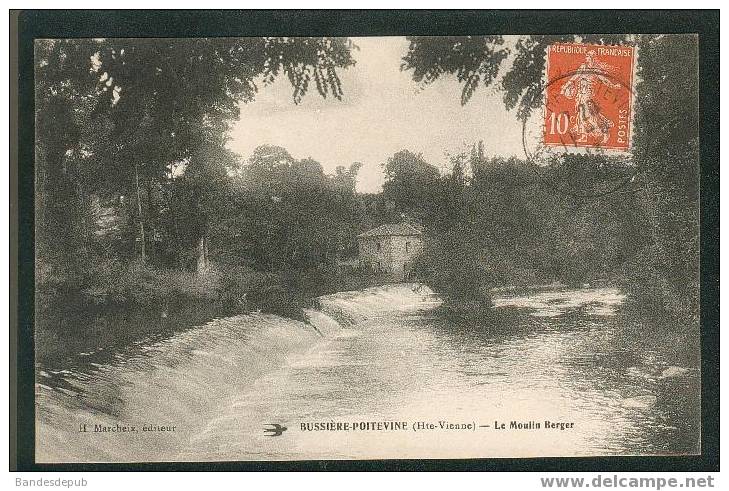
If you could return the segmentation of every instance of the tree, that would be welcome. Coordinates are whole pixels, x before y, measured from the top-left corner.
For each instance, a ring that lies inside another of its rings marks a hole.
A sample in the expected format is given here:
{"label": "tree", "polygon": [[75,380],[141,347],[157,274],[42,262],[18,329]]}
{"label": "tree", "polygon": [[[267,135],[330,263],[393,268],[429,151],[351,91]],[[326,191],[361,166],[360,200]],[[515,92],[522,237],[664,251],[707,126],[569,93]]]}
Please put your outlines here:
{"label": "tree", "polygon": [[[320,95],[341,98],[342,90],[337,71],[355,64],[350,54],[354,46],[349,40],[341,38],[218,38],[214,39],[164,39],[49,40],[36,42],[38,111],[37,142],[37,170],[41,180],[39,199],[39,237],[53,237],[53,224],[62,223],[51,217],[57,214],[74,223],[62,227],[70,237],[62,242],[73,250],[44,256],[56,259],[83,249],[72,238],[82,237],[79,228],[88,212],[69,213],[69,204],[76,200],[81,211],[91,195],[114,195],[126,197],[127,216],[132,217],[138,227],[130,227],[140,258],[146,261],[149,242],[154,239],[147,229],[160,218],[160,198],[169,182],[169,167],[186,161],[193,170],[201,159],[200,149],[223,148],[228,127],[239,115],[239,104],[252,100],[257,92],[259,78],[266,86],[283,74],[293,85],[293,102],[298,103],[313,84]],[[211,166],[224,165],[224,160],[203,159],[208,170],[212,172]],[[42,240],[50,248],[54,247],[52,240]],[[205,208],[205,203],[199,203],[192,208]],[[204,200],[203,193],[192,193]]]}
{"label": "tree", "polygon": [[169,256],[178,258],[176,266],[191,267],[193,256],[196,270],[201,274],[210,271],[209,239],[211,226],[224,211],[229,195],[230,184],[227,171],[237,166],[238,157],[221,145],[206,143],[196,149],[184,163],[184,171],[180,177],[171,177],[168,183],[164,186],[166,202],[158,227],[166,231],[166,244],[170,252]]}
{"label": "tree", "polygon": [[619,44],[626,41],[626,35],[532,35],[520,37],[514,46],[513,63],[503,74],[504,62],[512,52],[504,43],[503,35],[488,36],[443,37],[423,36],[408,37],[409,47],[401,66],[403,70],[412,71],[412,78],[417,84],[428,85],[444,75],[454,75],[463,85],[461,103],[465,105],[480,85],[487,86],[493,85],[503,93],[503,99],[507,109],[517,108],[517,116],[522,120],[529,116],[532,110],[541,107],[542,79],[544,72],[546,47],[555,42],[575,42],[578,38],[581,42],[600,44]]}
{"label": "tree", "polygon": [[83,131],[92,115],[95,103],[92,91],[94,78],[87,70],[79,69],[89,62],[88,54],[93,44],[90,40],[80,40],[74,44],[39,40],[36,44],[36,85],[35,96],[36,118],[36,243],[41,266],[47,266],[56,270],[52,273],[58,277],[67,277],[78,264],[83,262],[87,254],[89,236],[87,228],[88,218],[85,212],[85,197],[93,183],[84,164],[89,150],[83,142]]}
{"label": "tree", "polygon": [[356,163],[347,170],[340,165],[333,176],[325,174],[320,163],[310,158],[296,159],[283,147],[264,145],[255,149],[247,165],[242,167],[239,179],[237,200],[240,204],[229,210],[222,220],[237,241],[246,244],[238,254],[242,258],[249,257],[256,269],[283,272],[295,281],[297,275],[333,265],[337,257],[351,252],[359,227],[361,211],[355,191],[356,175],[360,165]]}
{"label": "tree", "polygon": [[434,198],[437,194],[440,174],[436,167],[426,162],[421,153],[414,153],[408,150],[401,150],[388,159],[383,165],[385,173],[385,182],[383,186],[383,195],[386,199],[394,201],[398,213],[413,213],[417,218],[428,214],[434,205]]}
{"label": "tree", "polygon": [[501,35],[488,36],[447,37],[427,36],[408,37],[410,44],[407,54],[403,58],[402,68],[413,72],[413,80],[422,86],[426,86],[445,74],[454,75],[464,86],[461,98],[462,104],[466,104],[480,84],[489,86],[498,74],[500,65],[509,52]]}
{"label": "tree", "polygon": [[698,39],[695,35],[671,36],[641,36],[639,44],[640,54],[639,84],[636,88],[636,98],[639,102],[635,114],[634,158],[641,171],[636,177],[635,185],[641,192],[637,195],[646,245],[635,257],[626,270],[628,285],[634,295],[659,301],[661,306],[698,324],[699,302],[699,179],[698,58]]}
{"label": "tree", "polygon": [[[674,312],[688,313],[695,318],[698,308],[698,157],[697,36],[615,35],[532,35],[519,38],[515,45],[511,64],[503,63],[509,50],[499,36],[443,38],[411,37],[408,51],[403,60],[402,69],[412,71],[413,81],[426,85],[444,75],[454,75],[463,85],[461,103],[466,104],[479,85],[492,86],[501,91],[506,109],[516,109],[516,117],[523,121],[542,104],[542,83],[546,47],[555,42],[581,42],[599,44],[636,44],[640,53],[635,97],[636,105],[633,144],[634,179],[614,196],[614,201],[635,199],[639,209],[626,217],[613,217],[623,221],[622,229],[633,231],[632,240],[643,248],[625,268],[625,284],[637,295],[647,295]],[[574,181],[578,180],[576,175],[565,175],[566,169],[556,162],[549,172]],[[622,174],[625,170],[616,166],[614,170]],[[572,202],[585,199],[573,196]]]}

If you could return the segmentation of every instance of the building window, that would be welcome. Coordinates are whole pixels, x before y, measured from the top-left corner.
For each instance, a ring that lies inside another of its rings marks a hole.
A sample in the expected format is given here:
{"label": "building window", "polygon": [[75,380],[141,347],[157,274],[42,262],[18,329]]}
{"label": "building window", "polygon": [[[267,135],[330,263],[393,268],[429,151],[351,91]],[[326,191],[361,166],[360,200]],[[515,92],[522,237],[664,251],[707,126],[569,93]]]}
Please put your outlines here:
{"label": "building window", "polygon": [[410,243],[409,241],[405,243],[405,252],[408,253],[410,252]]}

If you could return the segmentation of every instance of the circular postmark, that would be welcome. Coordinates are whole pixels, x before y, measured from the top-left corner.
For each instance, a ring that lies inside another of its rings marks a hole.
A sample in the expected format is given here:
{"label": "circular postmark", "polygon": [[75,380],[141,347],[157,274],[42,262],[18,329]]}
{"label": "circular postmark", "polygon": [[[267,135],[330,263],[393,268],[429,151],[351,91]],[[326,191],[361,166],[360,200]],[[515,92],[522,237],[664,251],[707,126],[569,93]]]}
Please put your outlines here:
{"label": "circular postmark", "polygon": [[534,90],[528,91],[522,104],[533,109],[522,121],[522,143],[527,162],[541,180],[559,193],[582,198],[595,198],[618,192],[635,179],[637,169],[632,160],[631,147],[633,104],[633,64],[626,75],[605,68],[605,64],[593,61],[590,52],[586,56],[587,62],[569,70],[560,70]]}

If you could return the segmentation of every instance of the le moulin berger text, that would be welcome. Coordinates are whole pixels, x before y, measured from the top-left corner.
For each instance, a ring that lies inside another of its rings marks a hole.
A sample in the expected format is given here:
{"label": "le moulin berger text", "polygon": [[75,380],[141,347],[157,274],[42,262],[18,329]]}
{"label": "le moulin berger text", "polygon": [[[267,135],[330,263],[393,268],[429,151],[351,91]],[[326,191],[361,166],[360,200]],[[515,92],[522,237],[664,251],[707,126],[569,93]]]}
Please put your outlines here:
{"label": "le moulin berger text", "polygon": [[475,422],[454,422],[443,420],[437,421],[415,421],[411,422],[403,421],[376,421],[338,422],[334,421],[314,422],[300,422],[300,431],[307,432],[336,431],[409,431],[448,430],[475,431],[479,429],[504,430],[565,430],[574,428],[574,422],[536,421],[518,421],[514,420],[507,422],[494,421],[493,425],[479,424]]}

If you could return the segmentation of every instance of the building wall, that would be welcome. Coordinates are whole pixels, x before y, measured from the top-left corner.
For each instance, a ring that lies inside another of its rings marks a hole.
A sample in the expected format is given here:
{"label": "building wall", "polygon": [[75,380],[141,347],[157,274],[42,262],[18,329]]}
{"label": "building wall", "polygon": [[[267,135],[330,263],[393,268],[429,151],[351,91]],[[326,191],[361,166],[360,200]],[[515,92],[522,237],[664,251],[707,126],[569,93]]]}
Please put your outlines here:
{"label": "building wall", "polygon": [[422,251],[423,246],[420,236],[391,236],[391,263],[392,271],[399,278],[404,279],[407,274],[412,270],[413,262]]}
{"label": "building wall", "polygon": [[[366,238],[359,238],[359,249],[360,265],[371,269],[375,271],[381,271],[386,268],[389,255],[386,250],[389,246],[389,242],[388,237],[368,237]],[[380,248],[377,247],[379,242]]]}
{"label": "building wall", "polygon": [[403,280],[410,271],[414,260],[421,253],[423,248],[422,239],[418,236],[384,236],[382,237],[373,237],[359,238],[359,244],[360,264],[379,272],[391,274],[397,280]]}

